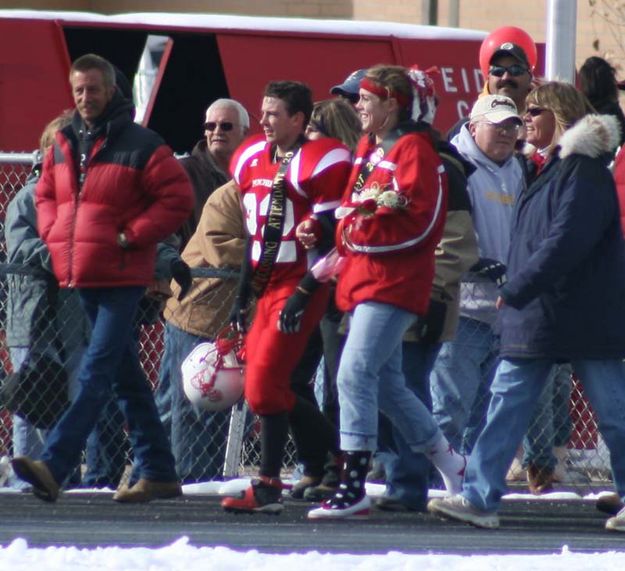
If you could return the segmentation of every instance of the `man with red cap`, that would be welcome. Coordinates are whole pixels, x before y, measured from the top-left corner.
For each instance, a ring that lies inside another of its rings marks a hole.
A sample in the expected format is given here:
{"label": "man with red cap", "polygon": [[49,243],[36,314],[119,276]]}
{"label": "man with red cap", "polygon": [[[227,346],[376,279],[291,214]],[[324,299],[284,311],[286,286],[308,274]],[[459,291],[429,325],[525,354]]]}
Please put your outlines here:
{"label": "man with red cap", "polygon": [[[483,66],[482,71],[486,77],[486,81],[482,95],[505,95],[514,101],[519,115],[523,116],[525,108],[525,98],[532,88],[533,70],[534,66],[528,57],[526,50],[520,45],[511,41],[505,41],[490,47],[490,38],[494,37],[497,31],[495,31],[483,41],[484,48],[480,53],[480,59]],[[461,118],[448,132],[446,137],[450,141],[458,134],[463,125],[468,122],[468,118]],[[492,55],[487,53],[492,49]],[[488,61],[488,68],[484,65]]]}

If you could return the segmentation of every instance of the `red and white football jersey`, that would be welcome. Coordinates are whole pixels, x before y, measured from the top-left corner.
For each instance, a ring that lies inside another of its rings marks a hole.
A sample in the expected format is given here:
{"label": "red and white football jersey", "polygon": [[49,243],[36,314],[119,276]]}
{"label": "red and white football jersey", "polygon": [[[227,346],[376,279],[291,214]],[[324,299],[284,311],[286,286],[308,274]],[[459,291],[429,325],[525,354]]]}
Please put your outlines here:
{"label": "red and white football jersey", "polygon": [[[285,175],[286,191],[285,216],[281,242],[268,285],[280,283],[286,280],[298,280],[304,275],[308,268],[306,251],[296,239],[295,231],[298,224],[312,215],[333,210],[339,205],[351,170],[351,152],[336,139],[326,138],[315,141],[306,141],[291,160]],[[271,144],[262,135],[248,139],[237,150],[231,161],[231,172],[240,189],[246,227],[252,239],[252,263],[255,268],[261,256],[264,229],[269,208],[272,183],[281,163],[273,161]]]}

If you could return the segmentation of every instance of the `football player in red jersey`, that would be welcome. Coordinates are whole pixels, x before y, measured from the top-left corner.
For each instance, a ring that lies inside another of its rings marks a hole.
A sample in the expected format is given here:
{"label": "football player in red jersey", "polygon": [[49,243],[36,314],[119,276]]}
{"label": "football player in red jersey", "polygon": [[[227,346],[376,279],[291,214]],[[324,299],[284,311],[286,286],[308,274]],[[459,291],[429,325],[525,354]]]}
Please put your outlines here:
{"label": "football player in red jersey", "polygon": [[[244,142],[234,155],[231,166],[233,176],[240,189],[242,206],[249,237],[248,250],[231,319],[241,328],[245,329],[247,305],[252,295],[258,297],[255,318],[246,340],[245,396],[250,407],[261,418],[261,462],[258,480],[254,480],[241,498],[227,498],[221,503],[226,511],[278,513],[282,511],[280,471],[290,422],[296,441],[306,439],[306,449],[317,448],[323,458],[328,450],[337,448],[335,430],[314,405],[296,396],[290,386],[292,372],[302,356],[310,335],[324,313],[328,300],[328,285],[317,282],[308,269],[317,258],[331,249],[334,241],[334,210],[340,202],[351,168],[351,153],[345,146],[333,139],[309,141],[303,137],[313,106],[311,90],[303,83],[288,81],[269,82],[263,97],[260,122],[264,135],[253,137]],[[318,237],[316,250],[306,250],[296,237],[296,227],[304,221]]]}

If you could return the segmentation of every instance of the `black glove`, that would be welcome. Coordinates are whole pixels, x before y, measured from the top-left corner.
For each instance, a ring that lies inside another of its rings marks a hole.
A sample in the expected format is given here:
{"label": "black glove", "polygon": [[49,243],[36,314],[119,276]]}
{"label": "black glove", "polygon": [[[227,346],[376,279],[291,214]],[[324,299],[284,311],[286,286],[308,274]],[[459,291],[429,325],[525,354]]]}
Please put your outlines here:
{"label": "black glove", "polygon": [[421,323],[420,337],[419,341],[423,343],[432,344],[439,343],[444,330],[447,312],[447,305],[445,302],[433,299],[430,299],[428,311]]}
{"label": "black glove", "polygon": [[181,259],[173,259],[170,265],[170,271],[173,278],[181,288],[177,300],[182,300],[191,288],[192,283],[191,268]]}
{"label": "black glove", "polygon": [[488,279],[494,283],[499,287],[503,286],[507,282],[506,271],[506,266],[502,263],[496,260],[487,258],[480,258],[476,264],[471,267],[469,271],[474,273],[477,275]]}
{"label": "black glove", "polygon": [[237,295],[234,300],[228,321],[232,326],[242,333],[245,333],[247,329],[247,313],[248,301],[245,296]]}
{"label": "black glove", "polygon": [[306,306],[310,298],[310,295],[297,289],[287,300],[285,305],[280,314],[278,325],[280,331],[290,334],[299,332],[301,325],[301,320]]}

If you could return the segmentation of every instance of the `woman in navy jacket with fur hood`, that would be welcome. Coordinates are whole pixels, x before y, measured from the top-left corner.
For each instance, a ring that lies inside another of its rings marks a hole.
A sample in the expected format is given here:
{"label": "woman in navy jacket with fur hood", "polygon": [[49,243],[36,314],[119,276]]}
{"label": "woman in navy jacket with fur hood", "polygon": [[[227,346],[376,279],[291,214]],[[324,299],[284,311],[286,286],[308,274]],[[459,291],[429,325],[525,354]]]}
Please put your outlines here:
{"label": "woman in navy jacket with fur hood", "polygon": [[[610,451],[615,487],[622,499],[625,495],[625,366],[625,247],[620,227],[618,201],[608,162],[619,141],[619,126],[613,117],[587,114],[591,108],[584,96],[571,85],[550,81],[528,95],[525,118],[528,141],[537,147],[539,169],[537,177],[519,199],[515,207],[508,264],[509,282],[500,289],[501,359],[493,382],[487,423],[477,442],[467,467],[462,493],[456,496],[430,502],[432,512],[483,527],[497,527],[500,498],[506,491],[505,475],[528,425],[534,407],[554,363],[571,362],[598,417],[598,426]],[[606,529],[625,531],[625,513],[625,508],[606,523]]]}

